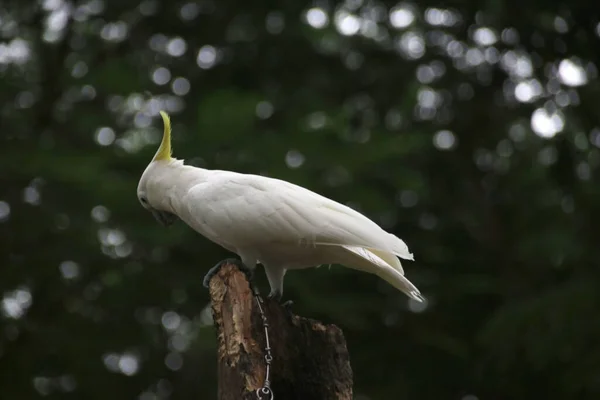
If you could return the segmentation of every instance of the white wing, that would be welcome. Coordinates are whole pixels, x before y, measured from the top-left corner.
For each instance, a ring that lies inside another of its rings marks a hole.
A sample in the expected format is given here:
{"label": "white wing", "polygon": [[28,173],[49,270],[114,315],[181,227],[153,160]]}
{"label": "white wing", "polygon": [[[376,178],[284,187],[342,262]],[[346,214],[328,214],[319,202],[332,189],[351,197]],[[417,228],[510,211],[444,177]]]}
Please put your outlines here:
{"label": "white wing", "polygon": [[[183,202],[191,215],[200,220],[205,229],[201,230],[208,238],[217,242],[223,240],[241,246],[250,246],[256,243],[290,243],[320,245],[347,245],[367,248],[376,252],[391,253],[402,258],[412,260],[413,256],[404,242],[395,236],[386,232],[371,220],[352,209],[313,192],[285,181],[254,175],[245,175],[223,171],[214,171],[208,180],[194,186],[190,189]],[[376,254],[384,259],[389,257]]]}
{"label": "white wing", "polygon": [[333,246],[331,251],[361,270],[376,274],[416,300],[423,301],[418,290],[405,276],[400,261],[396,256],[412,260],[413,256],[404,242],[395,236],[386,232],[371,220],[352,209],[299,186],[280,180],[254,175],[244,175],[226,171],[211,171],[202,182],[192,186],[181,200],[178,215],[209,239],[231,250],[238,249],[264,248],[266,244]]}

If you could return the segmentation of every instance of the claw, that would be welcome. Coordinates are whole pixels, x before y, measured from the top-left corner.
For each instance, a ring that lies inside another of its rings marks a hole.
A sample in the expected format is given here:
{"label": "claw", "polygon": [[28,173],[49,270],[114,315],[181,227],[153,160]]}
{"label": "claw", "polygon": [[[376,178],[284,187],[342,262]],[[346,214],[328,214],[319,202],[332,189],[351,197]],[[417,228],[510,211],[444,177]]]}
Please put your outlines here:
{"label": "claw", "polygon": [[293,304],[293,300],[288,300],[284,302],[281,302],[282,294],[278,291],[271,291],[267,297],[271,300],[274,300],[282,306],[290,316],[293,316],[291,308]]}
{"label": "claw", "polygon": [[226,264],[231,264],[235,265],[238,269],[246,275],[249,281],[251,281],[253,277],[253,271],[242,263],[239,259],[235,259],[231,258],[232,259],[227,259],[223,260],[218,263],[208,271],[203,280],[203,286],[208,288],[211,280],[218,272],[221,267]]}
{"label": "claw", "polygon": [[292,309],[291,309],[293,305],[293,301],[291,300],[287,300],[281,304],[284,309],[291,315],[292,313]]}
{"label": "claw", "polygon": [[271,291],[267,297],[269,298],[267,299],[273,299],[278,302],[280,302],[281,298],[282,298],[282,294],[278,291]]}

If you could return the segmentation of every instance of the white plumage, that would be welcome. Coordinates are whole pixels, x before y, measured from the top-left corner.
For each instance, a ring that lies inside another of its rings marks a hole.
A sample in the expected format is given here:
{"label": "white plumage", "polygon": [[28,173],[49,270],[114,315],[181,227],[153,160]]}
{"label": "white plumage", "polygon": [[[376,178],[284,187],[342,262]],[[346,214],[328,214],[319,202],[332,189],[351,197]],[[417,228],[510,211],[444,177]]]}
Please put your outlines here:
{"label": "white plumage", "polygon": [[142,175],[138,188],[138,196],[143,206],[153,211],[159,220],[166,221],[172,213],[206,238],[239,255],[244,265],[254,270],[257,263],[263,264],[271,287],[271,295],[280,296],[283,292],[283,280],[286,270],[307,268],[327,264],[338,264],[377,275],[415,300],[422,301],[419,290],[406,278],[399,258],[414,260],[406,244],[399,238],[385,231],[365,216],[350,208],[304,188],[285,181],[261,176],[216,170],[208,170],[186,165],[170,156],[170,122],[168,116],[161,112],[165,125],[163,141],[155,157]]}

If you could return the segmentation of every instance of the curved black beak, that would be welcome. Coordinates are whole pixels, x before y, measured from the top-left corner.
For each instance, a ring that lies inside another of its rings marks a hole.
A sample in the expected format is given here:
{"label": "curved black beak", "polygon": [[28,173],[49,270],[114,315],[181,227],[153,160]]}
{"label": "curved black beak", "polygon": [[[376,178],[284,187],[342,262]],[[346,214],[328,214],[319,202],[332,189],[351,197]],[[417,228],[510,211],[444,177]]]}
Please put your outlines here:
{"label": "curved black beak", "polygon": [[158,222],[162,225],[166,227],[167,227],[173,224],[178,218],[176,215],[166,211],[163,211],[151,209],[150,211]]}

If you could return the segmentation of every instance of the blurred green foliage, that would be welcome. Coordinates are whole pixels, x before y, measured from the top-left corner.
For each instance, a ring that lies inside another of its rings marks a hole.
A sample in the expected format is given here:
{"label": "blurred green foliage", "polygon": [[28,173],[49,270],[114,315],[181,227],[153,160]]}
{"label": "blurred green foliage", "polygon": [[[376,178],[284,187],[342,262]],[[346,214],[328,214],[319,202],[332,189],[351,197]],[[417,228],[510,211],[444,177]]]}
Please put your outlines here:
{"label": "blurred green foliage", "polygon": [[[201,283],[207,269],[229,254],[180,223],[165,230],[136,201],[136,182],[155,151],[162,129],[157,111],[164,108],[172,115],[175,156],[201,167],[263,174],[292,181],[358,209],[407,242],[417,261],[406,264],[407,275],[427,296],[426,307],[419,307],[378,278],[336,266],[288,274],[284,296],[295,300],[295,312],[341,326],[347,338],[354,372],[356,399],[597,399],[600,394],[599,246],[595,229],[600,224],[600,136],[598,76],[600,17],[592,3],[580,1],[394,2],[375,0],[292,2],[113,0],[12,1],[0,6],[0,399],[203,399],[216,397],[215,337],[207,308],[208,296]],[[259,285],[267,291],[263,273],[257,274]]]}

